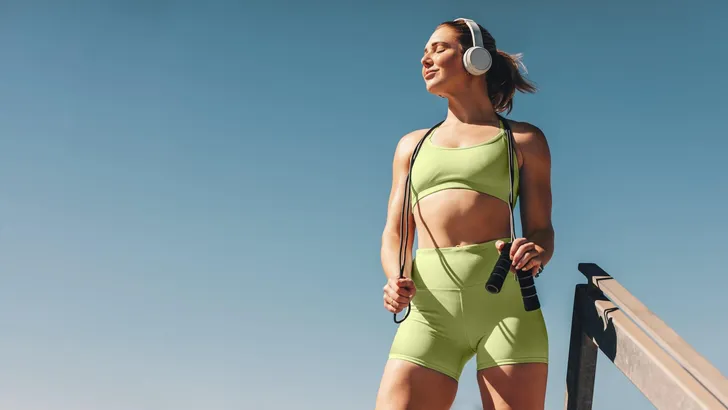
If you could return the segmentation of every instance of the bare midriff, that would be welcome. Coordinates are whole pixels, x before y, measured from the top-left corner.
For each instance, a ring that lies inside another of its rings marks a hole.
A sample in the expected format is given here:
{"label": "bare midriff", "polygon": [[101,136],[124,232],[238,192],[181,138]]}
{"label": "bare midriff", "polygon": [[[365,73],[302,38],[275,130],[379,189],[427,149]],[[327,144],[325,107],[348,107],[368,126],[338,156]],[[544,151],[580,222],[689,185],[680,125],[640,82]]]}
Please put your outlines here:
{"label": "bare midriff", "polygon": [[497,239],[510,237],[510,226],[508,204],[499,199],[492,196],[474,191],[462,189],[447,189],[432,194],[420,200],[413,209],[413,214],[417,230],[417,248],[440,248],[460,246],[487,242]]}

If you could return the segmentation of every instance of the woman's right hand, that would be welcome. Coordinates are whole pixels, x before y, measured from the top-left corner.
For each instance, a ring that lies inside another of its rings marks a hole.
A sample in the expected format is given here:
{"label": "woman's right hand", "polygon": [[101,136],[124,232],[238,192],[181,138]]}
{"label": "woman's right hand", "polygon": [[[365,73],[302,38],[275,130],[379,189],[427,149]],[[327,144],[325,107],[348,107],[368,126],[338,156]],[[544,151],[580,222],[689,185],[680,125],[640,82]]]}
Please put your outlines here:
{"label": "woman's right hand", "polygon": [[401,312],[404,308],[408,306],[415,294],[416,290],[414,283],[411,278],[400,278],[389,278],[383,290],[384,307],[389,311],[395,314]]}

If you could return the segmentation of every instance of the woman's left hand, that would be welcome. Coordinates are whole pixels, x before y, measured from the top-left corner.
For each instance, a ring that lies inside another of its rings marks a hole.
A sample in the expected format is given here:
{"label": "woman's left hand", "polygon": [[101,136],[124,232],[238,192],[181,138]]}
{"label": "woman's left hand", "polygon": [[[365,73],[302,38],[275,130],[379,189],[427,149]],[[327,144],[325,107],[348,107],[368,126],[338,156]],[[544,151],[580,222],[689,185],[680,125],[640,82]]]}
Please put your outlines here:
{"label": "woman's left hand", "polygon": [[[543,267],[543,262],[542,255],[544,251],[543,248],[525,238],[516,238],[512,243],[510,251],[510,257],[512,261],[511,271],[515,273],[516,270],[531,271],[531,274],[535,276],[540,273]],[[500,252],[506,242],[499,240],[496,243],[496,249]]]}

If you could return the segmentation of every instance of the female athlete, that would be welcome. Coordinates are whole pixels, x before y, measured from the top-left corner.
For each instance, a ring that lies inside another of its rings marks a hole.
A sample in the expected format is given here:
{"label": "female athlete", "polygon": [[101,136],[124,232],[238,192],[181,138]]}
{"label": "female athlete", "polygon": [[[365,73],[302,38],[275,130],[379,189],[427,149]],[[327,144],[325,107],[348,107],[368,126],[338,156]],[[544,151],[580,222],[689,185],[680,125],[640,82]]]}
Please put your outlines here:
{"label": "female athlete", "polygon": [[[478,381],[484,409],[543,409],[547,382],[548,336],[541,309],[526,310],[514,271],[525,270],[537,276],[553,256],[554,234],[551,218],[551,158],[546,138],[538,126],[502,117],[500,113],[512,111],[515,91],[535,92],[536,88],[519,73],[519,58],[498,49],[489,31],[471,20],[459,19],[439,24],[427,43],[421,60],[423,78],[428,91],[448,100],[447,114],[440,124],[408,133],[399,140],[394,153],[392,183],[380,257],[387,280],[383,293],[384,307],[395,315],[407,309],[393,340],[376,399],[376,410],[414,409],[427,410],[449,409],[453,404],[463,367],[475,356]],[[484,287],[505,244],[510,244],[511,270],[498,293],[490,293]],[[522,236],[515,236],[512,213],[518,198],[520,202]],[[414,258],[412,248],[416,231],[419,244]]]}

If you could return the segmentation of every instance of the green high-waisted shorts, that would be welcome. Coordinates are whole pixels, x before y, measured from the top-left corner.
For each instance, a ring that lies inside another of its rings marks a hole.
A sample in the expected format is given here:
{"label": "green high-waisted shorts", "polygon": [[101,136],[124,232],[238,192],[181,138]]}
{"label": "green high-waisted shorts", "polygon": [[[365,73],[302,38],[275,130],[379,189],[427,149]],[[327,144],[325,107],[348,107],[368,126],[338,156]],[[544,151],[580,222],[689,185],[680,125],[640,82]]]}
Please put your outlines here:
{"label": "green high-waisted shorts", "polygon": [[412,299],[410,315],[398,326],[388,358],[405,360],[438,371],[458,380],[465,365],[473,356],[477,356],[477,370],[503,365],[523,363],[548,363],[548,335],[541,309],[525,312],[519,285],[512,272],[506,279],[499,294],[491,294],[485,289],[485,285],[494,267],[499,255],[494,241],[454,247],[417,249],[412,266],[412,278],[416,287],[416,296]]}

